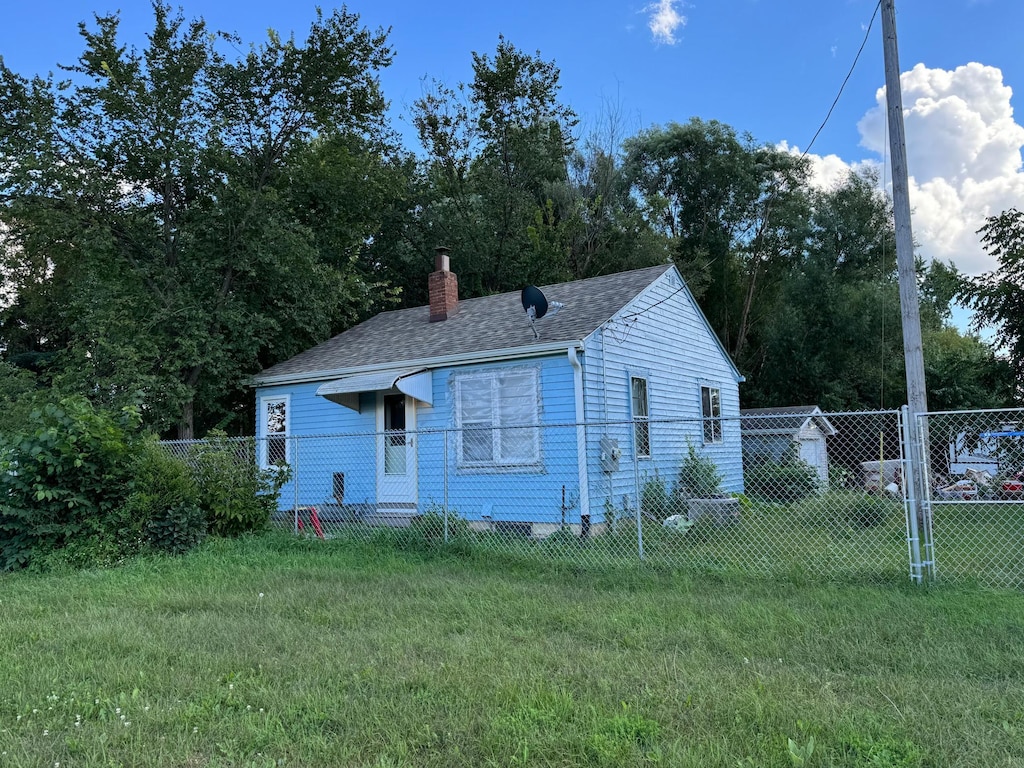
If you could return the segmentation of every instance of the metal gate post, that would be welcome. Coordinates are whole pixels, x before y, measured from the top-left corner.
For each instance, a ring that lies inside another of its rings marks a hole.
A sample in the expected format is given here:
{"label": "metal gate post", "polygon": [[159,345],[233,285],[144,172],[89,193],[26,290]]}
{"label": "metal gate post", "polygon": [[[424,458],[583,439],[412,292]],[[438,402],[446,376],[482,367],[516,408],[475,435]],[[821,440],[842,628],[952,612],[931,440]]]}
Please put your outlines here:
{"label": "metal gate post", "polygon": [[633,437],[631,442],[633,458],[634,482],[634,492],[635,518],[637,535],[638,551],[638,556],[640,560],[644,560],[644,552],[641,509],[641,494],[635,423],[633,423],[631,432]]}
{"label": "metal gate post", "polygon": [[923,576],[927,579],[935,579],[935,559],[932,522],[931,485],[931,467],[929,414],[918,414],[916,428],[917,452],[920,462],[920,482],[918,502],[920,535],[923,547]]}
{"label": "metal gate post", "polygon": [[449,537],[449,530],[448,515],[449,501],[448,452],[448,436],[449,432],[446,428],[443,433],[443,453],[444,457],[443,464],[443,504],[444,526],[444,537],[445,543],[448,543]]}
{"label": "metal gate post", "polygon": [[[919,480],[922,476],[920,463],[915,438],[916,430],[911,422],[909,406],[903,405],[900,411],[899,416],[903,464],[903,482],[907,492],[904,507],[908,545],[908,551],[911,581],[922,584],[922,569],[921,544],[919,528]],[[884,476],[882,464],[879,466],[880,478]]]}
{"label": "metal gate post", "polygon": [[293,488],[294,531],[296,535],[298,534],[299,514],[299,481],[298,476],[299,445],[297,436],[292,436],[293,445],[291,469]]}

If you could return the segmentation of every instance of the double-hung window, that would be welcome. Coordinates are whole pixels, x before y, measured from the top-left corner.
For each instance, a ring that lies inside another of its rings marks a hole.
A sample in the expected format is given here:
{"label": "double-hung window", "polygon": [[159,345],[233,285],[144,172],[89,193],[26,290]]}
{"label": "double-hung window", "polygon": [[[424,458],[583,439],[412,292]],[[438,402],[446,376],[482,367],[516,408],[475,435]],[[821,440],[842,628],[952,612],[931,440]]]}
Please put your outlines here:
{"label": "double-hung window", "polygon": [[455,379],[457,424],[459,428],[458,453],[458,466],[467,468],[516,467],[535,465],[540,462],[539,417],[539,376],[535,368],[516,368],[504,370],[462,374]]}
{"label": "double-hung window", "polygon": [[289,444],[290,402],[287,396],[272,398],[265,398],[261,400],[260,418],[261,418],[260,464],[263,468],[280,467],[286,466],[289,462],[290,456]]}
{"label": "double-hung window", "polygon": [[708,386],[701,386],[701,399],[703,434],[703,440],[705,444],[721,443],[723,441],[722,432],[721,401],[719,388]]}
{"label": "double-hung window", "polygon": [[648,387],[647,379],[633,376],[631,380],[631,409],[633,421],[635,454],[639,458],[647,458],[651,457]]}

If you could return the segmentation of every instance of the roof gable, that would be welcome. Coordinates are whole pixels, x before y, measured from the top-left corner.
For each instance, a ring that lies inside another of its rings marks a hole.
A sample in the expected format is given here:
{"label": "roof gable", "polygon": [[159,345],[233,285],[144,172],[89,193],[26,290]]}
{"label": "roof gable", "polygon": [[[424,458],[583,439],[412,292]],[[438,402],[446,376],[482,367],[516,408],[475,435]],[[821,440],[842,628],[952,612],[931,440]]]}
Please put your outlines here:
{"label": "roof gable", "polygon": [[499,352],[517,350],[525,354],[551,348],[552,344],[580,342],[626,306],[674,266],[659,265],[641,269],[542,287],[548,300],[561,302],[565,306],[555,315],[546,317],[537,323],[540,339],[535,338],[522,309],[519,291],[460,301],[457,312],[445,321],[430,323],[428,306],[383,312],[316,346],[269,368],[254,377],[255,384],[284,383],[293,379],[315,379],[321,373],[326,377],[336,375],[340,371],[398,365],[460,355],[485,360]]}
{"label": "roof gable", "polygon": [[744,434],[761,434],[798,435],[809,422],[813,422],[825,436],[832,436],[838,432],[823,414],[818,406],[788,406],[750,409],[740,409],[741,427]]}

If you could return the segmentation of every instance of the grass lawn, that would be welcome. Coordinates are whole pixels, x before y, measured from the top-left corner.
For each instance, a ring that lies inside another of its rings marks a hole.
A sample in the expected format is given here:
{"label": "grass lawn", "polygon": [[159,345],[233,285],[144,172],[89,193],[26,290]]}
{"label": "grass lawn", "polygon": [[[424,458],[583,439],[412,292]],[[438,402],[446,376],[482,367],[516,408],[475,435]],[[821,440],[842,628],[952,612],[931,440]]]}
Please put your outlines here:
{"label": "grass lawn", "polygon": [[526,563],[495,555],[456,558],[270,535],[236,542],[214,541],[186,558],[136,561],[120,569],[49,575],[0,575],[0,765],[5,766],[634,766],[1024,766],[1024,603],[1018,593],[858,582],[819,585],[802,579],[760,579],[675,572],[669,567],[595,567]]}

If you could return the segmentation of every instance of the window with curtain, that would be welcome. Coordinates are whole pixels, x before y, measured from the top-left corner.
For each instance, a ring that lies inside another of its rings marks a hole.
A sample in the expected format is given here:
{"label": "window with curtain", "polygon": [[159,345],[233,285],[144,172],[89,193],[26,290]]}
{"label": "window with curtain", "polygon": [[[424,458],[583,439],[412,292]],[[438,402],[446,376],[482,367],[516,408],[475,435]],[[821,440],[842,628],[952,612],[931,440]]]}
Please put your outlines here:
{"label": "window with curtain", "polygon": [[458,431],[458,462],[460,467],[511,467],[535,465],[540,461],[539,408],[539,377],[536,369],[511,369],[459,375],[456,379],[456,404]]}
{"label": "window with curtain", "polygon": [[262,417],[261,466],[265,468],[284,467],[289,463],[289,448],[288,444],[289,428],[289,400],[286,396],[281,398],[267,398],[262,401]]}

